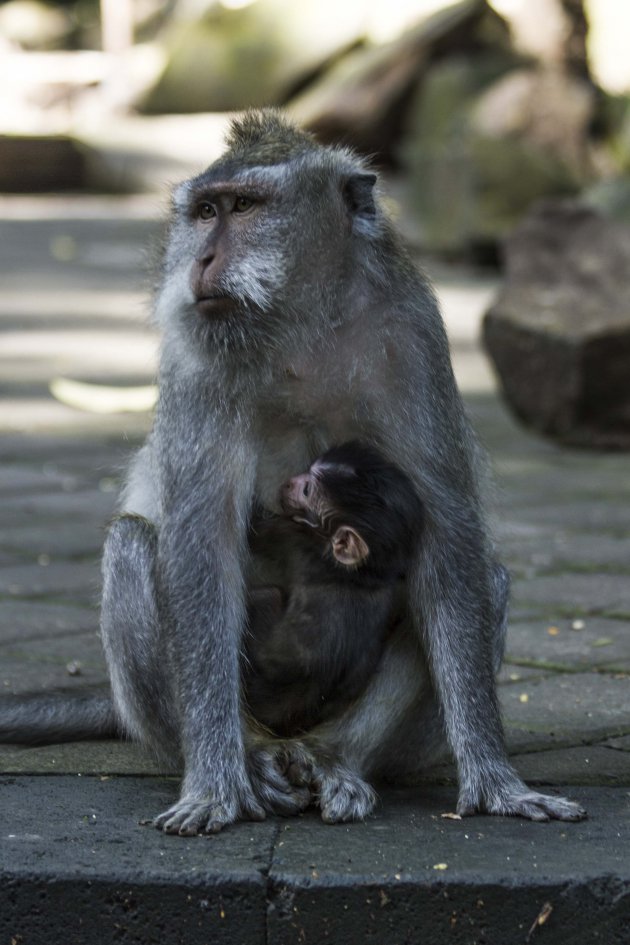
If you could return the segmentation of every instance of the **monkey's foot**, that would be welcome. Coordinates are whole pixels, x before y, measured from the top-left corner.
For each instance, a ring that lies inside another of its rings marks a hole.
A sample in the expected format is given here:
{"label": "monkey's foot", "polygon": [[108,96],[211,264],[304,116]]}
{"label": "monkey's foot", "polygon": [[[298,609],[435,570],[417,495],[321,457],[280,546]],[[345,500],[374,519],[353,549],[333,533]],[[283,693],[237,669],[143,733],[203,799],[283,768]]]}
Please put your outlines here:
{"label": "monkey's foot", "polygon": [[319,767],[315,768],[313,784],[317,792],[322,820],[330,824],[364,819],[373,812],[377,799],[377,794],[371,786],[350,769],[340,764],[335,764],[330,767]]}
{"label": "monkey's foot", "polygon": [[312,798],[308,780],[291,781],[287,776],[287,764],[285,754],[276,748],[272,741],[266,748],[260,747],[249,750],[247,754],[250,780],[255,794],[265,811],[283,816],[293,816],[299,814],[310,805]]}
{"label": "monkey's foot", "polygon": [[218,833],[223,827],[239,819],[258,820],[265,820],[265,812],[251,793],[247,792],[240,800],[240,805],[220,803],[210,795],[200,798],[183,797],[174,805],[151,821],[152,825],[166,833],[187,836]]}
{"label": "monkey's foot", "polygon": [[276,742],[274,748],[274,763],[295,788],[309,788],[321,810],[322,821],[330,824],[364,819],[373,811],[378,798],[372,787],[350,768],[334,760],[334,758],[315,746],[310,747],[298,740],[288,740]]}
{"label": "monkey's foot", "polygon": [[578,821],[584,819],[587,815],[586,811],[580,806],[564,797],[547,795],[530,790],[523,784],[523,790],[506,790],[489,795],[484,802],[475,801],[463,791],[460,796],[456,812],[463,816],[468,816],[478,812],[507,816],[520,816],[535,821],[543,822],[552,819],[567,821]]}

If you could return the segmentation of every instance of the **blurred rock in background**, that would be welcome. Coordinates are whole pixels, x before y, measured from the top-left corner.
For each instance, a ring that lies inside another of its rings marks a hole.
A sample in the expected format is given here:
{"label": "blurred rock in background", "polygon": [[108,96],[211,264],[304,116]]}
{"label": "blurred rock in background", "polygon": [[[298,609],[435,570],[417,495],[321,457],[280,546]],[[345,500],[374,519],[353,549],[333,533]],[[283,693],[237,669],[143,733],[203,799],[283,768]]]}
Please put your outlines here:
{"label": "blurred rock in background", "polygon": [[630,447],[630,228],[605,218],[580,202],[549,200],[538,204],[512,233],[505,245],[506,279],[498,297],[485,316],[482,336],[500,377],[504,395],[518,417],[532,427],[572,445],[613,449]]}

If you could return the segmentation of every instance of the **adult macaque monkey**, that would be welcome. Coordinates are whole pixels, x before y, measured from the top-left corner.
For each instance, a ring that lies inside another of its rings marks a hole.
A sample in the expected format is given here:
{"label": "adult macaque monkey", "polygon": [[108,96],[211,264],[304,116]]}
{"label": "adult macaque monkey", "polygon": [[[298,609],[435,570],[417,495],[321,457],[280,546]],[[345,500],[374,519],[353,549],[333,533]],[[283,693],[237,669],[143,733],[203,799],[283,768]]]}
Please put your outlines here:
{"label": "adult macaque monkey", "polygon": [[476,473],[476,449],[454,381],[444,329],[432,292],[400,244],[377,197],[375,176],[351,151],[321,146],[273,112],[260,112],[232,122],[225,155],[198,177],[177,187],[155,309],[163,335],[159,373],[160,392],[153,432],[136,458],[105,548],[102,630],[118,717],[127,731],[168,759],[181,758],[184,769],[180,800],[153,822],[167,832],[198,833],[282,807],[282,786],[271,746],[267,754],[250,751],[239,702],[239,656],[244,628],[248,522],[254,502],[273,509],[281,484],[333,444],[355,438],[372,444],[411,477],[426,512],[421,545],[408,566],[410,628],[388,645],[376,677],[352,708],[314,730],[306,745],[282,743],[276,760],[306,757],[317,769],[322,815],[330,821],[366,816],[375,801],[362,778],[389,766],[420,769],[444,728],[459,771],[458,810],[574,820],[585,814],[574,802],[529,791],[506,757],[493,671],[493,652],[502,648],[506,600],[505,574],[495,563],[482,516]]}

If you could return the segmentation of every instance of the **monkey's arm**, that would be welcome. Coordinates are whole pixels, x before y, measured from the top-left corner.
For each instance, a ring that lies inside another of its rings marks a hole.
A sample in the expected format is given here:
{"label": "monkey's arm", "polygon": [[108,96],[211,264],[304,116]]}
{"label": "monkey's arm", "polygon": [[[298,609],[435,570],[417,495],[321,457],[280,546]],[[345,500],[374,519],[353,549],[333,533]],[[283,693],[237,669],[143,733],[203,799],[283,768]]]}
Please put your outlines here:
{"label": "monkey's arm", "polygon": [[158,564],[170,637],[168,647],[184,764],[184,777],[179,802],[154,821],[164,831],[184,833],[213,832],[241,816],[260,819],[265,815],[253,795],[245,763],[239,700],[239,651],[245,616],[243,567],[246,554],[246,527],[253,486],[254,467],[243,433],[222,427],[197,387],[181,385],[174,393],[168,385],[158,410],[157,435],[161,442],[161,495],[163,514],[158,540]]}

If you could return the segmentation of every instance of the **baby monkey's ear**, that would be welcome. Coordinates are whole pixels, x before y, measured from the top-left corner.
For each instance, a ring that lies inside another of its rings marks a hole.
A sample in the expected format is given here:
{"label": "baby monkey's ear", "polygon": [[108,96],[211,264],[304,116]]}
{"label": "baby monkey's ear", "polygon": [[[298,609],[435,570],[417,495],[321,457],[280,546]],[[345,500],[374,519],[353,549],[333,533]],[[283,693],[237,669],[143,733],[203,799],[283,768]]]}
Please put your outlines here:
{"label": "baby monkey's ear", "polygon": [[357,567],[369,556],[369,547],[362,537],[353,529],[347,526],[342,526],[337,529],[331,540],[332,551],[335,558],[339,563],[347,567]]}

